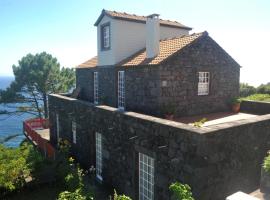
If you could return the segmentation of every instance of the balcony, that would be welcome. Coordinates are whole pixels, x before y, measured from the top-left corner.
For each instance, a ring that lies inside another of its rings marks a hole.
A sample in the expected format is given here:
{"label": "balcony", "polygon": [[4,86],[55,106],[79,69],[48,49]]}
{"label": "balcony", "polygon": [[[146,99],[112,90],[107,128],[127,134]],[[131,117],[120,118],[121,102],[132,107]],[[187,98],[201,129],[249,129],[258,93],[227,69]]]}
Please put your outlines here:
{"label": "balcony", "polygon": [[55,157],[55,151],[54,147],[50,144],[49,123],[47,119],[37,118],[33,119],[30,119],[23,122],[23,131],[27,139],[33,143],[38,149],[44,153],[45,157],[51,158],[54,159]]}

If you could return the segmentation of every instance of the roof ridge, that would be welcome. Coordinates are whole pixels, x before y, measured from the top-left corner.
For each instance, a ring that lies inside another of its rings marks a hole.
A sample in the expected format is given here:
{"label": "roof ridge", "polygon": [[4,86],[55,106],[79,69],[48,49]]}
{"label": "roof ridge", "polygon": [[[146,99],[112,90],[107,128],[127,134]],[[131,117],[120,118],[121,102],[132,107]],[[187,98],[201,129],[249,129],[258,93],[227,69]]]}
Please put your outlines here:
{"label": "roof ridge", "polygon": [[[132,14],[124,12],[114,11],[103,9],[101,14],[97,20],[94,25],[97,26],[98,24],[101,20],[104,15],[106,15],[112,18],[114,18],[124,20],[128,20],[140,22],[146,22],[147,16],[141,15]],[[192,30],[192,28],[185,25],[177,21],[173,20],[167,20],[159,18],[160,22],[160,25],[164,26],[168,26],[185,29],[190,30]]]}
{"label": "roof ridge", "polygon": [[194,36],[197,35],[202,34],[202,36],[207,35],[208,35],[208,32],[206,31],[202,31],[204,32],[195,33],[189,34],[191,35],[186,35],[176,36],[171,38],[167,38],[162,40],[160,40],[160,42],[163,41],[165,41],[177,39],[188,37]]}

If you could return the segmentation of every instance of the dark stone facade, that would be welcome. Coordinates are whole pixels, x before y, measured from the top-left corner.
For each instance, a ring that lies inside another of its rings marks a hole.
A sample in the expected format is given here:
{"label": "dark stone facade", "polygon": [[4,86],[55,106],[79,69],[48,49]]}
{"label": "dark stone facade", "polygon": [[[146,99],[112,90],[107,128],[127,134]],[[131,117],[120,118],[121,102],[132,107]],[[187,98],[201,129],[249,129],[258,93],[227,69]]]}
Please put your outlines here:
{"label": "dark stone facade", "polygon": [[259,184],[261,164],[263,159],[270,147],[270,115],[264,115],[249,119],[225,123],[209,127],[198,128],[180,123],[132,112],[120,112],[114,108],[106,106],[95,106],[88,102],[52,94],[49,98],[49,103],[52,143],[56,144],[55,114],[59,112],[60,120],[60,137],[71,140],[71,119],[75,119],[77,124],[77,143],[72,145],[73,152],[82,165],[87,168],[95,164],[95,132],[101,133],[103,137],[103,175],[104,183],[111,185],[120,193],[124,193],[138,200],[138,152],[149,155],[155,159],[155,200],[169,199],[169,193],[168,188],[169,184],[175,181],[180,181],[189,184],[192,188],[196,200],[224,200],[229,195],[239,190],[249,192],[257,188]]}
{"label": "dark stone facade", "polygon": [[259,114],[261,115],[270,113],[270,103],[268,102],[264,102],[248,101],[243,101],[241,104],[241,111],[243,112],[250,113]]}
{"label": "dark stone facade", "polygon": [[[129,66],[123,67],[115,66],[88,68],[90,69],[77,69],[77,87],[82,87],[81,99],[93,102],[93,71],[99,71],[99,87],[100,97],[105,104],[117,108],[117,73],[120,69],[125,71],[125,78],[126,110],[128,110],[151,115],[160,116],[162,108],[169,104],[175,106],[175,116],[183,116],[194,115],[229,110],[228,102],[234,97],[238,96],[239,92],[239,86],[240,66],[213,40],[208,36],[199,39],[159,65],[137,66]],[[210,91],[209,95],[202,96],[198,96],[198,72],[210,72]]]}

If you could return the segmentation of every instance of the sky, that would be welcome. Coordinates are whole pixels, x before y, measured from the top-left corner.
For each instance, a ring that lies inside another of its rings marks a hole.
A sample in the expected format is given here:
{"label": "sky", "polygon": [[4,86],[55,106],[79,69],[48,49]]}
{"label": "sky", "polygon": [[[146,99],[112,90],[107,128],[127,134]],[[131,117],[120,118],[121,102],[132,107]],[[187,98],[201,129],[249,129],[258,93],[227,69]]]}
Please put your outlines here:
{"label": "sky", "polygon": [[21,0],[0,0],[0,76],[7,75],[12,77],[12,64],[16,65],[21,58],[29,53],[35,54],[45,51],[55,56],[63,67],[74,67],[96,55],[96,47],[97,40],[96,27],[93,25],[103,9],[113,10],[141,15],[148,15],[154,13],[160,14],[160,18],[165,19],[175,20],[193,28],[191,33],[196,32],[208,31],[209,35],[237,61],[242,66],[240,80],[255,86],[264,83],[270,82],[270,50],[270,0],[191,0],[187,1],[177,0],[137,0],[135,1],[127,0]]}

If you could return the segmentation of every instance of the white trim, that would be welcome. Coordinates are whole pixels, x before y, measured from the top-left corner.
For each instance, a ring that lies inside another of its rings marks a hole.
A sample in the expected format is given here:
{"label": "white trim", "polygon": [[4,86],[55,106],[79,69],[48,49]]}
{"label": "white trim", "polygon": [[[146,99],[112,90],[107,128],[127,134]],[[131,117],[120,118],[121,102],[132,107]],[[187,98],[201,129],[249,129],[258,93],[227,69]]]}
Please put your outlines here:
{"label": "white trim", "polygon": [[102,175],[102,135],[100,133],[96,132],[95,136],[96,144],[96,178],[100,180],[101,181],[103,180]]}
{"label": "white trim", "polygon": [[118,71],[118,109],[121,110],[125,110],[125,72],[123,71]]}
{"label": "white trim", "polygon": [[154,158],[153,158],[141,153],[139,153],[139,200],[154,200]]}
{"label": "white trim", "polygon": [[210,77],[210,73],[208,72],[199,72],[198,77],[199,75],[198,80],[199,78],[198,83],[198,93],[199,97],[201,95],[208,95],[209,93],[209,89]]}
{"label": "white trim", "polygon": [[98,104],[99,98],[99,94],[98,96],[99,91],[98,88],[99,90],[98,83],[98,72],[94,72],[94,103],[97,104]]}
{"label": "white trim", "polygon": [[77,140],[76,131],[77,133],[76,127],[77,129],[76,122],[74,121],[72,121],[72,140],[75,145]]}
{"label": "white trim", "polygon": [[103,35],[103,48],[110,48],[110,25],[108,25],[110,24],[106,25],[102,27]]}

